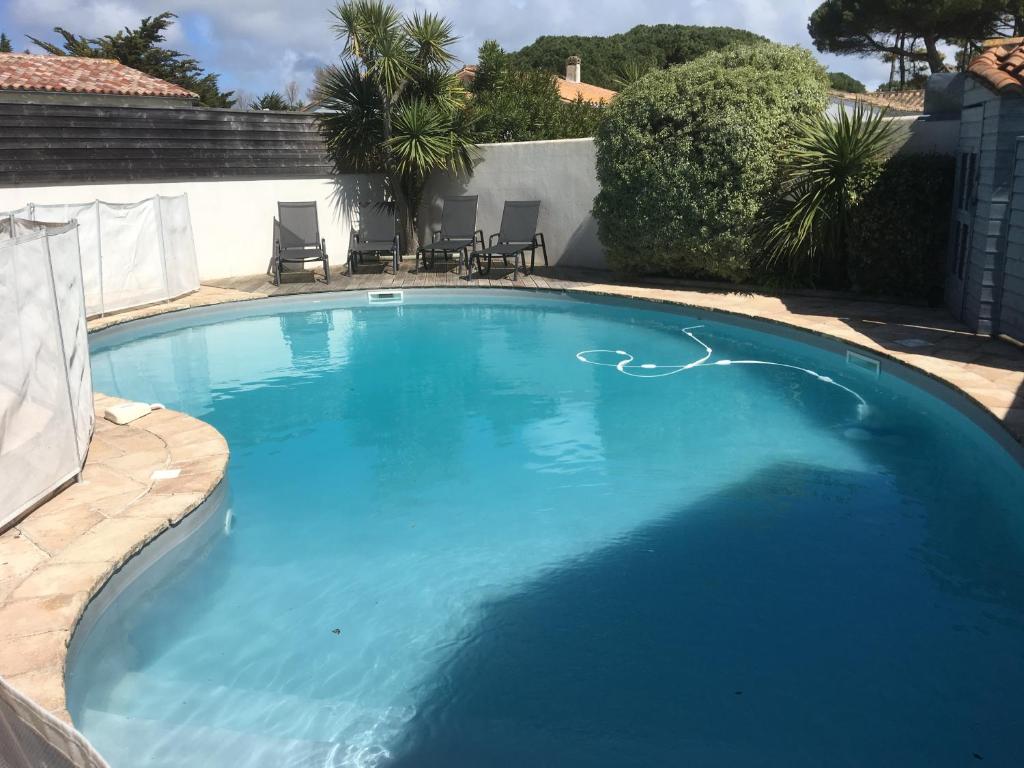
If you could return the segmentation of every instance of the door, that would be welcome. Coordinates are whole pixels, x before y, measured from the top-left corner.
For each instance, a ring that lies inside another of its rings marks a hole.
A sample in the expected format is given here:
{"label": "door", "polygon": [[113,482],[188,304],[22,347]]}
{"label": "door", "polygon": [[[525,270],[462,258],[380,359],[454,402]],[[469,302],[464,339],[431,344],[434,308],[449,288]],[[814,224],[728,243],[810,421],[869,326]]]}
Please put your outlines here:
{"label": "door", "polygon": [[[958,149],[952,230],[947,278],[947,303],[958,319],[963,319],[967,282],[969,278],[972,233],[977,201],[980,137],[962,135]],[[969,119],[967,114],[973,110],[964,110],[964,119]]]}

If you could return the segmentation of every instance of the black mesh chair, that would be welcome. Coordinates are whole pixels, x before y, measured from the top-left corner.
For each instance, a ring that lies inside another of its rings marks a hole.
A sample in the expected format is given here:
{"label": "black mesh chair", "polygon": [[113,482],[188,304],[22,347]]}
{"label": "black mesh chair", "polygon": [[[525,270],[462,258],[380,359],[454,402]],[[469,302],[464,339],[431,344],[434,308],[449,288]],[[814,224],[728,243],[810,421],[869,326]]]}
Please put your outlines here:
{"label": "black mesh chair", "polygon": [[351,236],[348,257],[348,269],[350,276],[363,261],[364,257],[371,256],[378,262],[381,255],[390,256],[394,273],[397,274],[399,266],[399,239],[397,222],[394,213],[382,203],[367,203],[359,206],[359,217],[358,228],[353,228]]}
{"label": "black mesh chair", "polygon": [[320,236],[318,221],[316,202],[278,202],[279,238],[275,244],[276,248],[273,269],[275,285],[279,285],[283,266],[291,263],[304,264],[310,262],[322,262],[325,281],[330,282],[329,266],[325,242]]}
{"label": "black mesh chair", "polygon": [[424,267],[431,270],[437,255],[441,253],[447,266],[449,255],[458,255],[458,267],[461,274],[462,262],[466,261],[468,270],[467,252],[478,244],[483,248],[484,244],[482,231],[476,229],[477,195],[444,198],[443,203],[440,231],[432,233],[432,242],[421,246],[417,252],[417,269],[422,258]]}
{"label": "black mesh chair", "polygon": [[[488,247],[470,253],[470,275],[473,260],[476,261],[479,274],[489,274],[494,257],[501,257],[504,266],[508,266],[508,259],[512,257],[513,263],[512,277],[516,280],[520,259],[526,273],[525,253],[529,252],[531,256],[530,271],[534,270],[536,249],[540,249],[547,267],[548,261],[543,233],[536,232],[541,201],[505,201],[499,233],[490,236]],[[486,257],[487,266],[485,271],[482,263]]]}

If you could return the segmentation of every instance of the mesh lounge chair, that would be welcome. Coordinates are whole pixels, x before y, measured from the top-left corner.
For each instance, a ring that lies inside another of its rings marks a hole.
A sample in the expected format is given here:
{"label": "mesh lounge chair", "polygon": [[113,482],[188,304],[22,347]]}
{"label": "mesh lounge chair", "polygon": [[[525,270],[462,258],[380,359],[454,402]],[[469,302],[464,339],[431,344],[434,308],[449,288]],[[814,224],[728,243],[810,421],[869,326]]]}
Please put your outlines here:
{"label": "mesh lounge chair", "polygon": [[[536,232],[540,206],[540,201],[505,201],[499,233],[490,236],[488,248],[475,251],[470,254],[470,270],[472,266],[472,261],[476,260],[479,274],[490,274],[493,258],[500,257],[507,267],[509,257],[513,259],[513,280],[516,279],[520,258],[526,274],[525,253],[529,252],[531,256],[530,271],[534,270],[536,249],[541,248],[546,267],[548,261],[543,233]],[[488,267],[484,271],[483,262],[486,257]]]}
{"label": "mesh lounge chair", "polygon": [[348,256],[349,274],[353,274],[357,266],[361,263],[364,256],[373,256],[378,258],[384,254],[390,255],[392,261],[393,271],[397,274],[399,263],[399,238],[394,213],[378,203],[370,203],[359,206],[359,230],[353,229],[351,237]]}
{"label": "mesh lounge chair", "polygon": [[458,266],[460,271],[469,249],[475,248],[478,241],[483,249],[483,233],[475,228],[478,196],[447,197],[443,201],[442,215],[440,231],[432,234],[432,243],[421,246],[417,252],[417,268],[421,257],[426,268],[431,268],[438,253],[443,254],[446,265],[450,254],[457,254],[459,258]]}
{"label": "mesh lounge chair", "polygon": [[280,285],[280,278],[283,265],[293,263],[322,262],[326,283],[330,282],[329,266],[325,242],[320,236],[317,213],[316,202],[278,202],[279,238],[276,243],[276,250],[273,267],[275,285]]}

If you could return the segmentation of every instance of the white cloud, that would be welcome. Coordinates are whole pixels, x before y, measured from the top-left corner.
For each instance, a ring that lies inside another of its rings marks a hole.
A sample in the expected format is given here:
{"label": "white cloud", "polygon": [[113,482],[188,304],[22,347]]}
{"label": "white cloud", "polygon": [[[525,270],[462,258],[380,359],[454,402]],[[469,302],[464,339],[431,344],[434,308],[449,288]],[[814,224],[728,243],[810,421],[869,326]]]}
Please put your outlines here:
{"label": "white cloud", "polygon": [[[661,0],[582,0],[553,3],[548,0],[430,0],[426,2],[396,2],[403,11],[426,10],[438,12],[452,20],[461,39],[455,53],[464,61],[474,61],[477,47],[484,39],[495,38],[507,49],[516,49],[544,34],[612,34],[642,23],[683,23],[742,27],[779,41],[811,46],[806,30],[807,18],[820,0],[684,0],[669,5]],[[174,46],[198,57],[209,70],[222,73],[222,83],[228,87],[243,87],[252,92],[282,87],[292,78],[307,86],[316,63],[333,60],[341,46],[334,38],[327,4],[322,0],[178,0],[172,6],[182,18],[169,39]],[[168,9],[164,0],[9,0],[8,17],[30,35],[45,36],[57,24],[86,35],[106,33]],[[828,66],[846,71],[873,86],[885,77],[886,67],[876,60],[851,57],[821,57]]]}

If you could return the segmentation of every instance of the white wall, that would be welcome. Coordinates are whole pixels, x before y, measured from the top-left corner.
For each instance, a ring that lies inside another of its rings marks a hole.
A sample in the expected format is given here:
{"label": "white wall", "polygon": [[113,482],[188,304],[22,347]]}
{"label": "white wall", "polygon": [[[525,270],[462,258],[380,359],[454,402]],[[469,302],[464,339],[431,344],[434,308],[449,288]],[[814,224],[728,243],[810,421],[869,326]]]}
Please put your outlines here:
{"label": "white wall", "polygon": [[481,145],[481,158],[471,179],[455,179],[443,176],[431,179],[425,194],[421,222],[424,234],[440,226],[441,199],[446,195],[479,194],[477,226],[487,236],[498,231],[504,200],[542,200],[538,229],[545,234],[550,264],[606,269],[607,265],[604,250],[597,238],[596,223],[590,213],[598,188],[595,167],[596,150],[592,138]]}
{"label": "white wall", "polygon": [[327,250],[332,266],[342,266],[346,261],[350,230],[349,203],[362,199],[377,199],[369,176],[345,176],[340,184],[330,179],[296,180],[239,180],[25,187],[0,187],[0,211],[16,210],[29,203],[79,203],[96,199],[117,203],[135,202],[156,194],[169,195],[187,193],[201,280],[266,272],[273,249],[273,227],[278,201],[317,201],[321,235],[327,242]]}

